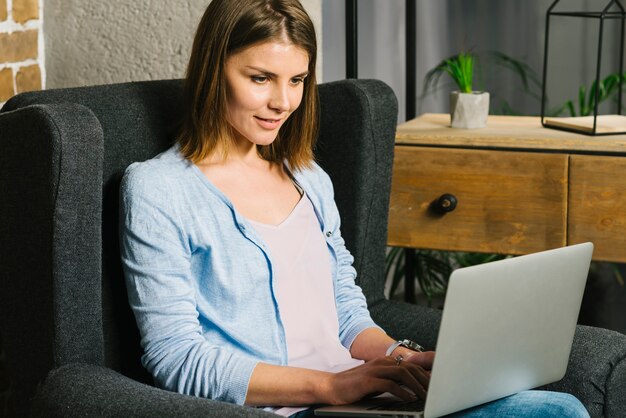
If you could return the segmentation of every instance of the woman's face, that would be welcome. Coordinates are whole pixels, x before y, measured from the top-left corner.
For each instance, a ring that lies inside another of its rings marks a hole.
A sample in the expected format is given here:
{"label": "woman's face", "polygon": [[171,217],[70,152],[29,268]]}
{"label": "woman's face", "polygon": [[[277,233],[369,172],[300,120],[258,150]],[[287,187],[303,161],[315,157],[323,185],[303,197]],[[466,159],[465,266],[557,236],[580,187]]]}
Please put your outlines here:
{"label": "woman's face", "polygon": [[236,142],[248,141],[256,145],[268,145],[274,141],[280,128],[301,103],[303,92],[303,82],[308,73],[309,58],[305,50],[293,44],[276,41],[270,41],[254,45],[230,56],[226,61],[225,70],[228,98],[228,112],[227,119],[237,133]]}

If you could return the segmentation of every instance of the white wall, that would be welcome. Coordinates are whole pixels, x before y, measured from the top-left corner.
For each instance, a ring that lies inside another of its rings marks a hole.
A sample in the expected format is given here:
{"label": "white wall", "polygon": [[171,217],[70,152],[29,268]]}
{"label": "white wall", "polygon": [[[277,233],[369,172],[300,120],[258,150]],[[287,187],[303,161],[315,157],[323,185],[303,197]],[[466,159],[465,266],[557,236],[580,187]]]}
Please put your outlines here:
{"label": "white wall", "polygon": [[[46,84],[48,88],[68,87],[154,79],[182,78],[184,74],[196,27],[210,0],[177,0],[173,1],[151,0],[46,0],[44,27],[47,77]],[[301,0],[316,25],[321,48],[321,0]],[[318,67],[321,71],[321,57]]]}

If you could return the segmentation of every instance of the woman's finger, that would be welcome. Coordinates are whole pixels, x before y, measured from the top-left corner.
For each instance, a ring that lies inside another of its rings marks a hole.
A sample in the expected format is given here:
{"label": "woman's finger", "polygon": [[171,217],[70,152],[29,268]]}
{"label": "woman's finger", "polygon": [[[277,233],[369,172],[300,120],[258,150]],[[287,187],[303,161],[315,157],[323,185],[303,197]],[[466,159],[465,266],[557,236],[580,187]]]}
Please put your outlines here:
{"label": "woman's finger", "polygon": [[416,364],[410,363],[404,363],[403,361],[402,366],[408,369],[411,373],[419,382],[423,387],[423,388],[427,390],[429,385],[430,377],[430,372],[427,370]]}
{"label": "woman's finger", "polygon": [[434,351],[429,351],[427,352],[416,352],[404,359],[408,362],[416,364],[420,366],[426,370],[431,370],[434,361],[435,353]]}
{"label": "woman's finger", "polygon": [[373,376],[386,379],[402,385],[414,392],[416,396],[423,398],[425,397],[428,384],[428,378],[426,375],[425,371],[418,366],[413,364],[409,364],[403,365],[401,361],[398,366],[392,358],[392,361],[387,361],[385,365],[373,368],[371,371]]}
{"label": "woman's finger", "polygon": [[415,394],[405,389],[400,385],[392,380],[384,379],[379,379],[377,385],[382,393],[387,392],[405,401],[412,401],[417,398]]}

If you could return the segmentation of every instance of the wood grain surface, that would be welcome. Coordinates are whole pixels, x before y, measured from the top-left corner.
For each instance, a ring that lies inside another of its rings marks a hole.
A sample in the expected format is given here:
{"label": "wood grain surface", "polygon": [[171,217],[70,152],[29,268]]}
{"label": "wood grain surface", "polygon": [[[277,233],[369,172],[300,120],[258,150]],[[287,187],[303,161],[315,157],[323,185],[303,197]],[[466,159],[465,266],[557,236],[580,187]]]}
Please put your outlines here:
{"label": "wood grain surface", "polygon": [[[494,253],[522,254],[566,245],[568,155],[518,152],[453,149],[406,146],[396,146],[390,208],[388,245],[458,251],[474,251]],[[445,193],[453,194],[458,200],[457,209],[442,216],[431,209],[432,202]]]}
{"label": "wood grain surface", "polygon": [[568,243],[573,244],[588,241],[595,242],[594,258],[600,260],[622,262],[626,261],[626,158],[601,156],[573,155],[570,159],[570,177],[568,235]]}
{"label": "wood grain surface", "polygon": [[412,145],[501,149],[537,150],[588,153],[605,153],[626,154],[626,135],[591,136],[542,127],[540,117],[501,116],[488,116],[487,127],[478,129],[456,129],[450,127],[450,116],[446,114],[424,114],[419,117],[398,126],[396,137],[396,144],[403,145]]}

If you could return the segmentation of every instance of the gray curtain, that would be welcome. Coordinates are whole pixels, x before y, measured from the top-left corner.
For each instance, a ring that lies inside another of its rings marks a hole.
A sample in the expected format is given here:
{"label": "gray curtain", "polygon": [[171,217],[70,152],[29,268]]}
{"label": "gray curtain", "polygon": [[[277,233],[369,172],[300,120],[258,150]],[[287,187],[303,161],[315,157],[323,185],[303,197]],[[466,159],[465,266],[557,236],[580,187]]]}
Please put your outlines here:
{"label": "gray curtain", "polygon": [[[448,92],[454,88],[443,76],[439,91],[420,98],[423,76],[443,59],[462,51],[498,51],[527,64],[541,80],[544,52],[545,14],[553,0],[417,0],[417,70],[415,75],[418,87],[417,113],[448,111]],[[359,78],[378,78],[388,83],[394,90],[400,102],[399,122],[405,121],[405,0],[358,0],[359,50]],[[598,20],[560,17],[553,19],[551,24],[548,78],[548,107],[556,108],[569,99],[577,99],[579,85],[590,85],[595,77],[598,31]],[[540,111],[540,85],[531,85],[531,95],[525,92],[519,78],[514,72],[491,64],[476,76],[475,89],[487,89],[492,96],[493,112],[500,112],[506,104],[517,114],[538,115]],[[345,2],[338,0],[323,0],[323,29],[324,81],[330,81],[345,78]],[[603,50],[602,75],[618,71],[617,65],[619,32],[616,20],[606,24]],[[559,10],[600,10],[608,4],[608,0],[560,0]]]}

